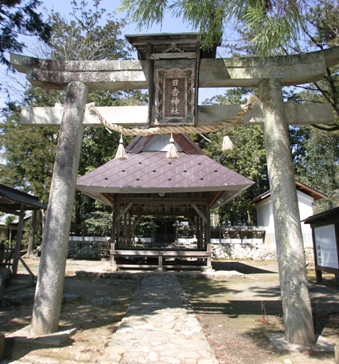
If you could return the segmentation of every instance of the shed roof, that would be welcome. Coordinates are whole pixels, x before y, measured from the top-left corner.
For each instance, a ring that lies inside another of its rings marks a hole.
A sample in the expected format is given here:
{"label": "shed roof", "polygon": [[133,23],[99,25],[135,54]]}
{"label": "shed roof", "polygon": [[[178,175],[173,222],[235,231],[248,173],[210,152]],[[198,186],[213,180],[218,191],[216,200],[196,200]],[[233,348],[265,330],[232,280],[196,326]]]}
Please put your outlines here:
{"label": "shed roof", "polygon": [[334,207],[336,208],[333,208],[311,216],[305,219],[304,222],[306,224],[311,224],[324,223],[328,222],[329,224],[335,221],[337,223],[339,219],[339,207]]}
{"label": "shed roof", "polygon": [[19,191],[15,189],[2,184],[0,184],[0,211],[15,214],[17,214],[20,210],[22,204],[25,210],[34,210],[45,209],[48,207],[39,201],[38,198],[32,195]]}
{"label": "shed roof", "polygon": [[[312,197],[313,197],[314,201],[321,199],[326,197],[326,195],[298,181],[295,181],[297,190],[298,190]],[[254,199],[251,201],[255,204],[271,196],[271,191],[269,190],[258,196]]]}
{"label": "shed roof", "polygon": [[107,204],[112,204],[112,199],[106,196],[111,194],[172,193],[214,192],[216,197],[212,199],[212,207],[219,206],[231,200],[251,186],[254,182],[214,161],[204,154],[200,148],[186,135],[177,134],[173,135],[180,157],[175,159],[166,159],[166,153],[170,138],[168,134],[149,137],[136,137],[126,149],[127,155],[127,160],[119,160],[113,159],[96,169],[79,178],[77,182],[77,189],[94,198],[102,201]]}

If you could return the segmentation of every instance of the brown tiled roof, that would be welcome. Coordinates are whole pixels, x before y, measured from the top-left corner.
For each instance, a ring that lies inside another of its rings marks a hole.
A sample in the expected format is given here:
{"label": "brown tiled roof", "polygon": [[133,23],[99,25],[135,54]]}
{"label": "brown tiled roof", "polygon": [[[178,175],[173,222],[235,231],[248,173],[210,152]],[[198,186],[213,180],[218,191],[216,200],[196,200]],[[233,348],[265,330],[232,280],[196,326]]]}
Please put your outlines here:
{"label": "brown tiled roof", "polygon": [[[181,150],[187,154],[199,154],[206,155],[187,135],[183,134],[174,134],[173,137],[174,140],[177,145],[180,146]],[[125,148],[128,153],[138,153],[142,151],[150,142],[151,144],[152,139],[158,138],[161,136],[153,136],[141,137],[142,136],[134,138],[130,145]],[[164,137],[169,141],[169,135],[165,133]]]}
{"label": "brown tiled roof", "polygon": [[[175,140],[182,150],[190,150],[191,155],[181,151],[178,159],[167,159],[165,151],[150,152],[142,151],[147,145],[150,139],[145,137],[141,138],[136,138],[126,150],[128,158],[124,160],[113,159],[96,169],[79,178],[77,182],[77,189],[95,198],[101,199],[100,194],[129,193],[167,193],[190,192],[210,192],[227,191],[227,200],[231,199],[252,185],[252,181],[210,159],[186,136],[180,137],[176,136]],[[140,145],[143,146],[140,151]]]}

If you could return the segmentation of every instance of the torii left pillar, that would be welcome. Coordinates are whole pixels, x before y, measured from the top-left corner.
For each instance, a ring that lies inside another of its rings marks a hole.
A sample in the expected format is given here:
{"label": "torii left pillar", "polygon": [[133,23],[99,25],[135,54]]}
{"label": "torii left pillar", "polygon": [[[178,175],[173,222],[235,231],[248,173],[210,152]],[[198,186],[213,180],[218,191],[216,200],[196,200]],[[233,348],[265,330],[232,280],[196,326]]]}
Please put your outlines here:
{"label": "torii left pillar", "polygon": [[57,150],[49,199],[43,238],[40,264],[31,324],[31,333],[37,335],[45,335],[58,331],[62,298],[70,228],[76,182],[83,135],[83,119],[88,93],[87,85],[80,82],[72,82],[68,85],[64,107]]}

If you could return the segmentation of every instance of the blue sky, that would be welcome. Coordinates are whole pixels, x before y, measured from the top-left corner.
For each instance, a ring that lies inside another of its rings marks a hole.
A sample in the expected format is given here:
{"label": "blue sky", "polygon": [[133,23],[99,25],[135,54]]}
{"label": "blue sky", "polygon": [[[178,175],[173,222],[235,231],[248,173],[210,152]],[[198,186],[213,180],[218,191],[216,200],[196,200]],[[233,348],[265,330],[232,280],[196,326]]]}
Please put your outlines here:
{"label": "blue sky", "polygon": [[[129,23],[123,31],[123,34],[135,34],[139,33],[141,34],[167,32],[165,33],[192,32],[192,28],[188,24],[184,24],[180,19],[173,18],[169,12],[165,17],[162,26],[158,25],[154,25],[149,29],[145,28],[140,31],[134,23]],[[69,0],[44,0],[41,9],[42,11],[45,6],[49,10],[53,9],[59,12],[67,17],[70,12],[72,8]],[[113,13],[116,9],[120,7],[120,0],[102,0],[99,8],[105,8],[108,13]],[[120,18],[127,16],[123,13],[117,13],[117,16]],[[92,0],[88,0],[89,8],[92,4]]]}
{"label": "blue sky", "polygon": [[[182,20],[171,16],[171,13],[167,13],[161,25],[154,25],[150,28],[138,29],[136,24],[129,22],[122,31],[122,35],[131,34],[167,33],[193,32],[194,31],[188,23],[184,23]],[[42,4],[39,11],[47,16],[46,12],[50,12],[52,9],[60,13],[67,18],[72,10],[72,7],[69,0],[42,0]],[[11,98],[16,99],[16,92],[19,100],[21,98],[20,93],[21,87],[17,87],[17,91],[15,85],[26,82],[24,75],[16,74],[15,79],[11,74],[6,75],[4,71],[2,71],[1,77],[5,83],[13,85]],[[204,100],[218,94],[223,94],[225,90],[224,88],[219,88],[209,89],[203,88],[205,89],[199,89],[199,97],[200,103]],[[114,13],[120,5],[120,0],[101,0],[99,7],[107,10],[107,13]],[[37,56],[36,55],[29,53],[29,47],[22,53],[25,55]],[[4,102],[5,98],[4,94],[0,92],[0,103]],[[123,18],[127,15],[121,12],[117,14],[117,18]],[[34,39],[28,39],[26,43],[28,46],[31,41],[34,49]],[[94,0],[86,0],[88,3],[88,7],[92,6]]]}

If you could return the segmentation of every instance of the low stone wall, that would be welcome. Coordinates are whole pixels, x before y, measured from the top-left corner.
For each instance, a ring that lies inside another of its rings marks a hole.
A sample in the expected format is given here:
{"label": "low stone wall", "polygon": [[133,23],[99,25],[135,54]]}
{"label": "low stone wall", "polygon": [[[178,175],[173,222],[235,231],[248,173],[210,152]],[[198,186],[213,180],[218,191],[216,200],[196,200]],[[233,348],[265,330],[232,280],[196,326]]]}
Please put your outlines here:
{"label": "low stone wall", "polygon": [[240,243],[212,243],[212,259],[242,259],[265,260],[276,260],[276,252],[266,249],[264,244]]}
{"label": "low stone wall", "polygon": [[[212,259],[248,259],[268,261],[269,260],[277,260],[276,250],[267,249],[263,243],[259,244],[247,243],[220,243],[212,242]],[[305,252],[306,262],[312,264],[314,261],[314,257],[313,248],[306,247]]]}
{"label": "low stone wall", "polygon": [[88,237],[83,238],[81,237],[70,237],[68,249],[68,258],[83,260],[94,260],[109,259],[110,244],[108,238]]}
{"label": "low stone wall", "polygon": [[[212,259],[241,259],[266,260],[276,260],[277,258],[275,249],[268,249],[265,244],[264,245],[260,239],[252,239],[249,241],[237,239],[211,239],[212,253]],[[110,245],[109,238],[89,237],[72,237],[69,242],[68,257],[73,259],[94,260],[109,259]],[[308,263],[313,263],[314,259],[313,248],[306,247],[305,250],[306,259]],[[180,248],[187,248],[196,249],[196,242],[194,238],[185,243],[180,242]]]}

